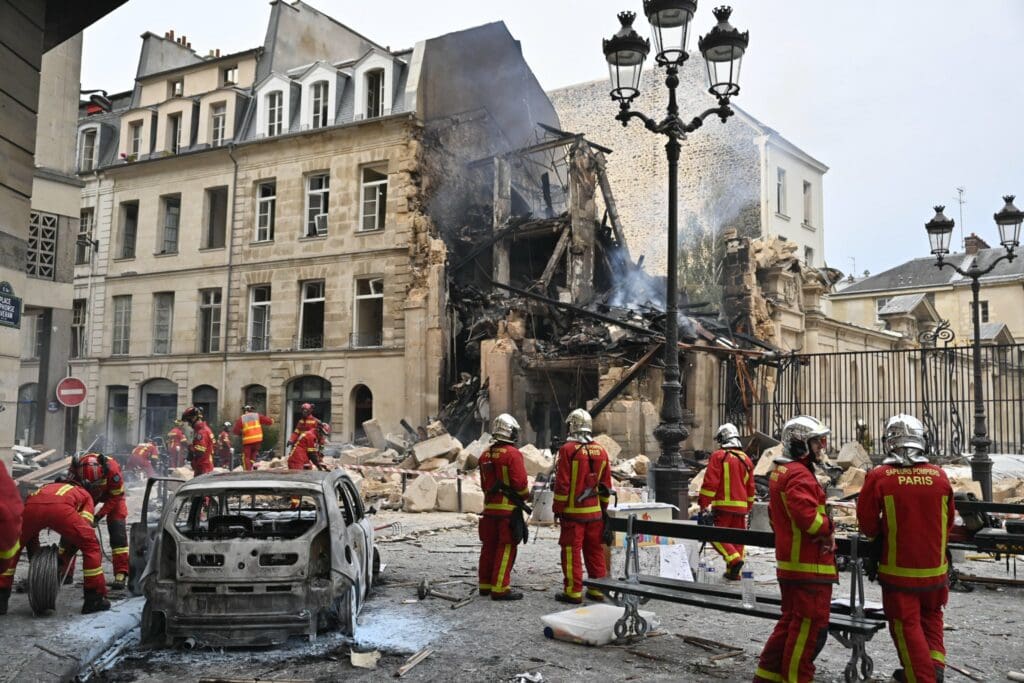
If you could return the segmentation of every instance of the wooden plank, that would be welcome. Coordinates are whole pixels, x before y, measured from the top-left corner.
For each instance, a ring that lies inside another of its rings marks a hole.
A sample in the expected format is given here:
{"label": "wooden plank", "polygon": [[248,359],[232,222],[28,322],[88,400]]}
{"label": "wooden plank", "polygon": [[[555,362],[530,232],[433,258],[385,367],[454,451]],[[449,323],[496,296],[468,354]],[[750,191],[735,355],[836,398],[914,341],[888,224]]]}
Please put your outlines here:
{"label": "wooden plank", "polygon": [[598,167],[597,174],[601,191],[616,240],[619,244],[627,261],[631,261],[630,254],[612,190],[606,172],[606,159],[601,151],[594,152]]}
{"label": "wooden plank", "polygon": [[540,291],[545,292],[547,291],[550,281],[568,245],[571,231],[567,228],[563,228],[562,233],[546,266],[539,281],[541,285]]}
{"label": "wooden plank", "polygon": [[39,27],[34,25],[26,15],[16,9],[7,2],[0,2],[0,42],[29,62],[38,71],[41,67],[43,32]]}
{"label": "wooden plank", "polygon": [[23,60],[14,52],[0,43],[0,62],[3,66],[2,75],[0,75],[0,90],[5,92],[27,109],[34,113],[38,112],[39,88],[39,71]]}
{"label": "wooden plank", "polygon": [[0,90],[0,119],[4,122],[3,129],[0,133],[0,138],[5,139],[33,154],[35,147],[36,118],[33,112],[25,108],[18,102]]}
{"label": "wooden plank", "polygon": [[34,483],[41,482],[48,478],[50,475],[54,475],[68,468],[72,458],[68,457],[27,474],[17,479],[17,484]]}

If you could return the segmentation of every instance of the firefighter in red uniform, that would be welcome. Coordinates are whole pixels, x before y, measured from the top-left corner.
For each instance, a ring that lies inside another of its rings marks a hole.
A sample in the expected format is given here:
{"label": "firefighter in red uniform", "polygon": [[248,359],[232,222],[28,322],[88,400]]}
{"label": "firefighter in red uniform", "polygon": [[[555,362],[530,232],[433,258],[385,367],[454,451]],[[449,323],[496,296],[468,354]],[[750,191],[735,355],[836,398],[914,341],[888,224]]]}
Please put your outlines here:
{"label": "firefighter in red uniform", "polygon": [[151,440],[147,440],[139,443],[133,450],[130,456],[126,467],[126,471],[140,471],[147,477],[151,477],[155,476],[155,467],[159,462],[159,452],[155,443]]}
{"label": "firefighter in red uniform", "polygon": [[193,432],[193,439],[189,451],[190,463],[196,476],[211,472],[213,468],[214,437],[212,431],[203,419],[202,410],[190,405],[182,414],[182,420],[188,423]]}
{"label": "firefighter in red uniform", "polygon": [[223,468],[230,470],[232,468],[233,452],[230,430],[233,425],[229,422],[224,422],[222,431],[218,434],[216,448],[218,465]]}
{"label": "firefighter in red uniform", "polygon": [[184,423],[180,420],[176,420],[174,425],[169,431],[167,435],[166,445],[168,454],[168,469],[184,466],[183,450],[187,441],[184,431],[181,428]]}
{"label": "firefighter in red uniform", "polygon": [[7,613],[7,607],[10,595],[10,586],[15,572],[17,561],[15,557],[20,550],[20,541],[23,505],[20,494],[4,463],[0,460],[0,615]]}
{"label": "firefighter in red uniform", "polygon": [[[116,589],[124,589],[129,569],[129,549],[126,520],[128,516],[124,479],[120,466],[114,458],[98,453],[87,453],[73,458],[69,473],[71,480],[88,490],[95,505],[100,505],[94,516],[94,526],[106,517],[114,579],[110,587]],[[75,549],[62,542],[60,550],[67,563],[74,564]],[[66,563],[61,573],[66,570]]]}
{"label": "firefighter in red uniform", "polygon": [[[581,408],[570,413],[566,421],[568,434],[567,442],[559,449],[554,487],[553,511],[560,524],[561,563],[564,577],[563,591],[555,596],[558,601],[580,605],[583,595],[583,564],[591,579],[602,578],[607,574],[603,544],[604,518],[612,487],[608,455],[600,445],[592,442],[592,419],[589,413]],[[588,589],[587,594],[593,600],[601,601],[605,598],[599,590]]]}
{"label": "firefighter in red uniform", "polygon": [[243,452],[242,461],[243,470],[248,471],[253,470],[263,441],[263,431],[262,427],[274,424],[274,419],[256,412],[252,405],[246,404],[243,409],[243,413],[236,421],[232,430],[235,435],[241,436]]}
{"label": "firefighter in red uniform", "polygon": [[326,436],[330,433],[330,424],[318,421],[315,425],[309,427],[299,438],[291,449],[287,462],[288,469],[324,469],[320,461],[320,444],[326,440]]}
{"label": "firefighter in red uniform", "polygon": [[[93,502],[89,493],[75,482],[56,482],[45,485],[29,496],[25,504],[20,541],[22,548],[28,548],[30,557],[39,550],[39,533],[45,529],[50,529],[61,535],[62,539],[80,549],[83,555],[84,597],[82,613],[86,614],[110,609],[110,602],[106,599],[107,587],[104,580],[100,547],[93,526]],[[9,595],[14,576],[14,571],[21,552],[20,547],[11,558],[9,570],[0,575],[0,593]]]}
{"label": "firefighter in red uniform", "polygon": [[[293,446],[303,434],[312,427],[316,427],[321,421],[313,414],[313,406],[309,403],[304,403],[300,406],[301,418],[297,423],[289,440],[289,446]],[[325,441],[321,441],[321,446]]]}
{"label": "firefighter in red uniform", "polygon": [[903,668],[893,674],[894,680],[921,683],[941,682],[944,677],[943,608],[948,598],[946,541],[955,519],[953,492],[944,470],[928,462],[925,428],[916,417],[901,414],[891,418],[886,425],[884,443],[887,456],[881,465],[868,473],[858,500],[857,516],[861,534],[880,539],[881,555],[877,568],[885,615]]}
{"label": "firefighter in red uniform", "polygon": [[516,558],[519,539],[513,527],[513,515],[521,515],[516,499],[523,505],[530,495],[522,453],[515,447],[520,427],[518,423],[511,415],[501,414],[494,419],[492,427],[493,444],[480,457],[479,465],[482,489],[485,493],[484,510],[479,523],[478,534],[482,543],[478,567],[478,585],[480,595],[489,595],[492,600],[518,600],[523,598],[522,592],[511,590],[511,574]]}
{"label": "firefighter in red uniform", "polygon": [[774,530],[778,578],[781,592],[781,615],[761,654],[754,680],[790,683],[805,683],[813,680],[815,669],[813,661],[827,640],[832,586],[838,579],[834,553],[834,527],[825,510],[825,493],[814,474],[814,464],[824,454],[829,428],[814,417],[799,416],[785,423],[782,432],[783,456],[775,460],[777,465],[770,477],[769,517]]}
{"label": "firefighter in red uniform", "polygon": [[[722,446],[710,456],[698,500],[702,514],[710,507],[714,516],[714,526],[726,528],[747,529],[747,514],[754,502],[755,486],[752,461],[742,450],[738,431],[732,423],[725,423],[719,427],[714,439]],[[745,546],[717,542],[713,542],[713,546],[726,562],[727,567],[725,579],[738,581],[745,557]]]}

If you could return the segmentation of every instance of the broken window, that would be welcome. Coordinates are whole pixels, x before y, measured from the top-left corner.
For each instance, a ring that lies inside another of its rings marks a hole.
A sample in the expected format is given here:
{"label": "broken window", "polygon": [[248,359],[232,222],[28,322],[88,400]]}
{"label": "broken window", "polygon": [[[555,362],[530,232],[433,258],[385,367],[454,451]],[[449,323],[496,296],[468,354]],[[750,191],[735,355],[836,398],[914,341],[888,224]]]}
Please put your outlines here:
{"label": "broken window", "polygon": [[[308,490],[280,488],[229,490],[204,490],[177,496],[173,504],[173,516],[175,529],[187,538],[194,541],[237,538],[268,540],[290,540],[300,538],[315,526],[322,507],[322,495]],[[186,561],[195,566],[223,566],[223,555],[197,555],[188,555]],[[278,564],[290,564],[296,561],[283,554],[260,554],[259,563],[263,566]]]}
{"label": "broken window", "polygon": [[275,136],[281,134],[283,127],[283,93],[280,91],[274,91],[267,94],[265,100],[267,128],[266,133],[267,136]]}
{"label": "broken window", "polygon": [[55,275],[57,239],[58,233],[58,216],[54,214],[32,211],[30,215],[26,274],[32,277],[43,279],[53,280]]}
{"label": "broken window", "polygon": [[271,285],[260,285],[250,288],[250,318],[248,351],[269,351],[270,340]]}
{"label": "broken window", "polygon": [[128,355],[130,349],[131,317],[131,295],[112,296],[112,304],[114,312],[111,355]]}
{"label": "broken window", "polygon": [[222,70],[222,85],[227,86],[238,84],[238,67],[236,63],[235,65],[224,67]]}
{"label": "broken window", "polygon": [[178,252],[181,205],[181,199],[180,195],[170,195],[162,197],[163,225],[163,235],[162,248],[159,254],[173,254]]}
{"label": "broken window", "polygon": [[205,353],[220,352],[221,318],[222,294],[220,288],[200,290],[200,352]]}
{"label": "broken window", "polygon": [[265,415],[267,411],[267,391],[265,386],[257,384],[245,386],[243,391],[244,401],[244,405],[251,405],[258,412]]}
{"label": "broken window", "polygon": [[327,236],[327,227],[330,190],[328,173],[307,176],[307,202],[306,223],[304,237]]}
{"label": "broken window", "polygon": [[274,240],[274,232],[276,208],[276,181],[271,180],[257,183],[257,221],[255,239],[258,242]]}
{"label": "broken window", "polygon": [[312,128],[316,129],[328,125],[328,111],[329,85],[327,81],[318,81],[311,86],[311,92]]}
{"label": "broken window", "polygon": [[226,123],[226,107],[225,103],[218,103],[211,106],[211,142],[212,146],[218,146],[222,145],[225,139]]}
{"label": "broken window", "polygon": [[153,354],[169,354],[171,350],[171,345],[173,322],[174,292],[164,292],[153,294]]}
{"label": "broken window", "polygon": [[806,265],[813,267],[814,263],[814,249],[808,246],[804,246],[804,258]]}
{"label": "broken window", "polygon": [[71,341],[70,358],[81,358],[85,356],[86,352],[85,338],[86,326],[86,299],[75,299],[73,302],[73,311],[71,330]]}
{"label": "broken window", "polygon": [[205,189],[206,219],[204,248],[221,248],[225,246],[228,208],[228,190],[226,186]]}
{"label": "broken window", "polygon": [[776,206],[776,212],[783,216],[787,215],[786,210],[786,171],[781,167],[777,169]]}
{"label": "broken window", "polygon": [[122,239],[121,248],[121,258],[134,258],[135,254],[137,233],[139,204],[136,200],[129,202],[123,202],[121,205],[120,216],[122,228],[121,235]]}
{"label": "broken window", "polygon": [[383,171],[365,167],[362,171],[362,193],[360,227],[361,232],[381,230],[385,227],[387,192],[387,176]]}
{"label": "broken window", "polygon": [[383,112],[384,90],[384,70],[378,69],[368,72],[365,77],[366,81],[366,119],[382,116]]}
{"label": "broken window", "polygon": [[97,131],[94,129],[83,131],[79,159],[79,171],[84,172],[91,171],[96,164],[96,153]]}
{"label": "broken window", "polygon": [[373,347],[382,345],[383,321],[383,278],[361,278],[356,280],[355,305],[353,329],[351,343],[352,347]]}
{"label": "broken window", "polygon": [[300,308],[300,330],[299,349],[322,349],[324,345],[325,284],[323,280],[304,282],[301,287],[302,296]]}
{"label": "broken window", "polygon": [[172,80],[168,82],[168,98],[180,97],[183,96],[183,79],[178,79],[176,80]]}

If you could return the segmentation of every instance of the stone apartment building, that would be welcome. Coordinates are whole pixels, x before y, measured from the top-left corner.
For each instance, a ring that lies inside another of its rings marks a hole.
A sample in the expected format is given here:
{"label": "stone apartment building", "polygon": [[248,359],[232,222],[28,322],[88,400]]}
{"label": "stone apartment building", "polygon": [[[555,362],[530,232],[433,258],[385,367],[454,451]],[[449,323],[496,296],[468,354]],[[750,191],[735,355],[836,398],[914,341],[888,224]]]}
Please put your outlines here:
{"label": "stone apartment building", "polygon": [[[812,267],[824,266],[824,242],[823,179],[829,168],[734,103],[735,114],[725,125],[713,118],[682,142],[679,191],[680,250],[680,283],[691,298],[706,296],[718,300],[719,263],[724,256],[723,230],[736,229],[742,237],[783,237],[798,244],[798,256]],[[624,128],[614,117],[618,110],[609,97],[606,79],[569,86],[549,93],[565,129],[584,133],[617,151],[609,157],[608,173],[633,254],[643,254],[648,273],[663,275],[666,263],[664,238],[667,215],[667,167],[662,136],[652,135],[635,122]],[[700,55],[695,53],[680,71],[679,102],[684,119],[718,105],[706,89],[706,71]],[[657,119],[663,118],[668,97],[661,69],[648,68],[642,76],[641,94],[632,107]]]}
{"label": "stone apartment building", "polygon": [[[427,202],[458,176],[457,163],[447,177],[427,178],[421,171],[437,148],[422,145],[424,135],[459,137],[460,146],[443,150],[447,158],[467,161],[529,142],[538,122],[558,126],[557,116],[504,25],[497,23],[425,40],[406,50],[390,50],[303,3],[272,2],[264,45],[232,55],[197,54],[184,36],[143,34],[135,87],[114,113],[81,116],[79,135],[83,238],[96,241],[98,249],[75,268],[75,310],[86,313],[74,331],[82,341],[71,364],[89,387],[84,438],[102,432],[121,445],[161,432],[189,403],[203,407],[211,423],[234,420],[244,403],[252,403],[291,430],[301,402],[313,403],[317,415],[332,423],[336,440],[352,439],[371,416],[396,429],[401,417],[417,424],[439,411],[447,341],[445,249]],[[521,95],[512,102],[506,96],[511,86]]]}

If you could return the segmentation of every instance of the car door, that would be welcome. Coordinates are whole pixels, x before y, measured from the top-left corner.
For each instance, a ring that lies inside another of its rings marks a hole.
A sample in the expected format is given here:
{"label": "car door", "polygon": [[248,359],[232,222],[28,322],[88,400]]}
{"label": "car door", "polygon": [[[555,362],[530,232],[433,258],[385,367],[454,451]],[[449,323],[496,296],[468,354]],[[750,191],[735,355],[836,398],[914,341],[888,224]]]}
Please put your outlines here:
{"label": "car door", "polygon": [[168,482],[184,483],[183,479],[175,477],[152,477],[147,481],[139,521],[131,524],[129,532],[129,568],[128,589],[134,595],[141,595],[142,591],[139,581],[147,565],[158,530],[163,510],[175,487],[168,486]]}
{"label": "car door", "polygon": [[370,522],[367,518],[361,496],[356,486],[351,480],[346,478],[341,481],[354,505],[354,512],[353,533],[359,537],[359,544],[361,549],[362,569],[364,594],[368,596],[372,586],[373,572],[373,553],[374,543],[373,530]]}
{"label": "car door", "polygon": [[369,582],[365,568],[365,556],[367,552],[367,541],[365,532],[358,521],[361,510],[351,493],[350,482],[345,479],[341,479],[335,485],[338,502],[345,524],[345,532],[342,540],[346,544],[345,555],[354,573],[358,578],[359,595],[361,604],[366,594],[367,586]]}

